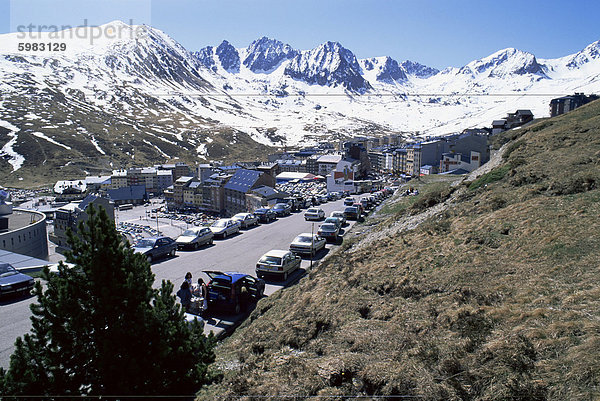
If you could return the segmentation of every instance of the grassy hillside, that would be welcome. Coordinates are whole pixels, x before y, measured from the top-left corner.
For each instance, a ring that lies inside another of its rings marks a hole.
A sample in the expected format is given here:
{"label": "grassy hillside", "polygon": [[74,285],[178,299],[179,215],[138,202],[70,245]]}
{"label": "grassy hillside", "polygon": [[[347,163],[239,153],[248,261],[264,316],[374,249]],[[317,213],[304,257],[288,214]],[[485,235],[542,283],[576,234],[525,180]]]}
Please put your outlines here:
{"label": "grassy hillside", "polygon": [[504,400],[508,399],[555,400],[593,399],[600,396],[600,130],[600,102],[595,102],[574,112],[500,135],[496,147],[503,145],[504,157],[496,168],[476,179],[456,183],[432,177],[411,184],[422,188],[419,197],[393,198],[377,217],[357,226],[344,242],[343,248],[294,286],[261,301],[246,323],[219,347],[217,367],[223,372],[223,380],[205,390],[201,397],[218,395],[233,399],[242,396],[295,396],[299,399],[321,396],[337,400],[347,396],[402,396],[430,399]]}

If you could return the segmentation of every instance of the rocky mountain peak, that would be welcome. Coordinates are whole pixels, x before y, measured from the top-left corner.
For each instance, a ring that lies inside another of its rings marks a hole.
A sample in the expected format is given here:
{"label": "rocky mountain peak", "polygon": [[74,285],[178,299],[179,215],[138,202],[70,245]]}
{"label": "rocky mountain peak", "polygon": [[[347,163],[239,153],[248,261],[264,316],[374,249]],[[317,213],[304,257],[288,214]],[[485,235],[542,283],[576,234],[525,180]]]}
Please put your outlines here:
{"label": "rocky mountain peak", "polygon": [[298,53],[285,68],[284,74],[294,79],[302,80],[310,84],[315,84],[323,86],[342,86],[348,90],[361,92],[371,88],[370,84],[362,77],[360,67],[354,54],[337,42],[328,41],[311,50]]}
{"label": "rocky mountain peak", "polygon": [[239,72],[240,66],[240,59],[239,54],[237,49],[226,40],[225,40],[217,47],[215,52],[222,66],[226,71],[233,72]]}
{"label": "rocky mountain peak", "polygon": [[493,77],[500,77],[513,74],[518,75],[533,74],[546,77],[543,66],[538,63],[536,58],[533,54],[513,48],[508,48],[499,51],[485,58],[471,62],[459,70],[459,74],[483,75]]}
{"label": "rocky mountain peak", "polygon": [[243,62],[244,65],[254,72],[268,72],[279,66],[280,63],[285,60],[290,59],[300,53],[289,45],[277,40],[266,37],[263,37],[252,42],[247,50],[247,54]]}
{"label": "rocky mountain peak", "polygon": [[587,46],[581,51],[575,54],[570,60],[566,66],[571,69],[577,68],[585,64],[594,60],[600,59],[600,39],[599,41],[594,42]]}
{"label": "rocky mountain peak", "polygon": [[439,73],[440,72],[438,69],[426,66],[419,63],[407,60],[400,64],[400,65],[407,75],[411,75],[419,78],[426,79],[430,77]]}

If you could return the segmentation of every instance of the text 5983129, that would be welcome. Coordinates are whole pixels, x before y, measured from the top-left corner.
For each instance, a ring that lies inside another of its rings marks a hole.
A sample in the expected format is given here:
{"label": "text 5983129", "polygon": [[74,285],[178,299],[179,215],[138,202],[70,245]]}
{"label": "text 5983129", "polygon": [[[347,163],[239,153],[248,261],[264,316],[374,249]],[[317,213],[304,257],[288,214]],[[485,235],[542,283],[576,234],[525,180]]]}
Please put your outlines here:
{"label": "text 5983129", "polygon": [[66,43],[56,42],[22,42],[18,44],[18,51],[35,52],[40,52],[49,51],[54,52],[65,51],[67,47]]}

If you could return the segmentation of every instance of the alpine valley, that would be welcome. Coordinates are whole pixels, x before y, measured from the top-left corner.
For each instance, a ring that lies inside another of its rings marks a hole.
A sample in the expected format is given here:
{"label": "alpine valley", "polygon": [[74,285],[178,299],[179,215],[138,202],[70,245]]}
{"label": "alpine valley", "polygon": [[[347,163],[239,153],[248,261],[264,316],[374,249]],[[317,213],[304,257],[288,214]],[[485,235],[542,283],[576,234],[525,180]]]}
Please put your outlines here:
{"label": "alpine valley", "polygon": [[70,30],[43,33],[26,41],[66,43],[66,51],[18,51],[19,33],[0,34],[0,182],[10,185],[47,183],[58,176],[65,178],[105,172],[115,168],[150,165],[178,160],[194,163],[209,160],[254,160],[280,147],[311,144],[320,141],[335,141],[358,135],[403,134],[407,137],[451,134],[467,128],[489,126],[492,121],[518,109],[531,109],[536,117],[548,116],[549,99],[575,92],[600,92],[600,41],[594,42],[580,52],[557,59],[540,59],[529,53],[509,47],[459,68],[450,67],[440,71],[412,61],[399,62],[387,56],[361,59],[337,42],[326,42],[310,50],[299,50],[277,40],[263,37],[240,49],[227,42],[190,52],[166,34],[148,26],[130,26],[116,20],[99,28],[116,30],[120,34],[94,39],[91,32]]}

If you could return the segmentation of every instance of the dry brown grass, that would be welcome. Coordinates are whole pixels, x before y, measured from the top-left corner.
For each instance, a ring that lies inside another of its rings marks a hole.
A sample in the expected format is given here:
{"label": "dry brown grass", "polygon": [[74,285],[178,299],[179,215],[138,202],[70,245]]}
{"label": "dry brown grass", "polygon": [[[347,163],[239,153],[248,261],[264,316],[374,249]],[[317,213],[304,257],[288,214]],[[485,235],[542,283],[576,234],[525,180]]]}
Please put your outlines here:
{"label": "dry brown grass", "polygon": [[[575,183],[572,177],[600,174],[600,104],[593,104],[559,118],[545,121],[511,136],[521,143],[506,156],[507,176],[472,190],[464,185],[454,191],[455,201],[441,213],[425,221],[415,230],[394,235],[368,247],[359,248],[360,239],[342,248],[297,285],[261,301],[249,320],[218,348],[218,359],[224,375],[222,382],[207,388],[200,397],[220,396],[236,400],[240,396],[293,396],[301,400],[319,396],[329,400],[347,397],[402,396],[444,400],[485,400],[592,399],[600,395],[600,236],[598,229],[600,210],[600,189]],[[398,219],[414,212],[410,206],[388,210],[391,219]],[[391,224],[383,218],[381,225]]]}

